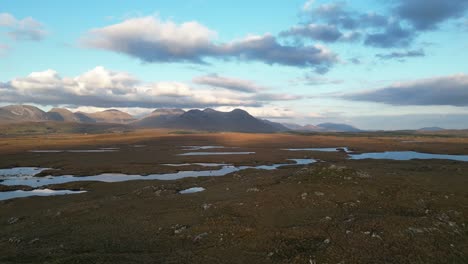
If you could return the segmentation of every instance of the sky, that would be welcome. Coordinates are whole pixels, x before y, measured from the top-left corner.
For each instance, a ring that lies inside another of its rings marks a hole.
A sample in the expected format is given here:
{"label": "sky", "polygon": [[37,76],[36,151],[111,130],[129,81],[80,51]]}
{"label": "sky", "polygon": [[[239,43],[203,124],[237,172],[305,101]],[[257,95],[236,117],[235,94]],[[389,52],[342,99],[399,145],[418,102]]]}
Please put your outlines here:
{"label": "sky", "polygon": [[139,116],[158,108],[204,109],[208,107],[223,111],[241,108],[258,117],[280,122],[311,124],[327,122],[347,123],[363,129],[410,129],[432,126],[448,128],[468,128],[468,6],[468,0],[322,1],[318,0],[252,1],[189,0],[185,1],[52,1],[0,0],[0,105],[15,104],[31,104],[47,110],[53,107],[65,107],[72,110],[91,111],[114,108]]}

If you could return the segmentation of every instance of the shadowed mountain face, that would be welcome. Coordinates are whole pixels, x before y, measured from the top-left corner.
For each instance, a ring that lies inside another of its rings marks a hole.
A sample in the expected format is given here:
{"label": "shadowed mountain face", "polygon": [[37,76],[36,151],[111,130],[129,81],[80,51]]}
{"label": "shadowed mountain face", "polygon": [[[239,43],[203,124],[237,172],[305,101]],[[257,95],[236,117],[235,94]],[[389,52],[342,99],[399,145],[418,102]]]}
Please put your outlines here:
{"label": "shadowed mountain face", "polygon": [[[0,123],[37,122],[44,122],[48,121],[74,123],[97,123],[124,124],[136,127],[147,128],[159,128],[182,129],[210,131],[249,132],[254,133],[266,133],[279,132],[291,130],[302,131],[327,132],[358,132],[362,130],[346,124],[326,123],[315,125],[280,124],[267,120],[262,120],[254,117],[244,110],[236,109],[230,112],[222,112],[208,108],[204,110],[193,110],[185,111],[181,109],[157,109],[140,119],[138,119],[127,113],[113,109],[93,113],[73,112],[64,108],[53,108],[49,112],[45,112],[36,107],[27,105],[9,105],[11,106],[0,107]],[[434,131],[441,128],[425,128],[426,131]]]}
{"label": "shadowed mountain face", "polygon": [[163,126],[168,122],[173,119],[185,113],[185,111],[181,109],[158,109],[154,111],[149,115],[133,123],[133,125],[140,127],[145,127],[154,128]]}
{"label": "shadowed mountain face", "polygon": [[96,123],[96,120],[93,119],[81,113],[74,113],[68,110],[69,109],[59,108],[54,108],[47,112],[48,119],[52,121],[63,122],[68,122],[89,123]]}
{"label": "shadowed mountain face", "polygon": [[137,127],[150,128],[163,128],[214,131],[248,132],[257,133],[269,133],[289,130],[285,126],[271,121],[258,119],[254,117],[247,112],[239,109],[236,109],[230,112],[222,112],[211,109],[199,110],[191,110],[187,112],[181,109],[158,109],[146,116],[138,120],[127,113],[117,110],[112,109],[94,113],[72,112],[63,108],[53,108],[49,112],[45,112],[38,108],[33,106],[23,105],[13,105],[0,108],[0,123],[27,122],[43,122],[50,121],[54,122],[81,123],[97,123],[126,124]]}
{"label": "shadowed mountain face", "polygon": [[145,127],[155,127],[179,129],[187,129],[211,131],[224,131],[243,132],[268,133],[288,130],[280,124],[262,120],[255,118],[245,111],[238,109],[236,109],[230,112],[221,112],[209,108],[202,111],[200,110],[192,110],[179,114],[181,111],[163,111],[167,114],[147,117],[135,123],[135,125]]}

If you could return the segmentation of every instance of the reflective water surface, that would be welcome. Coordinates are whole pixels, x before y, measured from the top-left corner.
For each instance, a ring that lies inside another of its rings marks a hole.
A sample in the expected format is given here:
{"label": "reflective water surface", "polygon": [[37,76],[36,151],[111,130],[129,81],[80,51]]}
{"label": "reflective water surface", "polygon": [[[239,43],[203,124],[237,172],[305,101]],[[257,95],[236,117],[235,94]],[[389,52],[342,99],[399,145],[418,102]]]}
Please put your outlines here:
{"label": "reflective water surface", "polygon": [[[4,180],[0,184],[7,185],[25,185],[33,187],[37,187],[54,184],[58,184],[71,182],[86,181],[115,182],[119,182],[135,180],[175,180],[183,178],[192,177],[215,176],[222,176],[234,172],[247,169],[252,169],[273,170],[286,165],[305,165],[313,163],[317,161],[313,159],[290,159],[296,163],[277,164],[253,166],[243,166],[223,165],[220,169],[199,171],[181,171],[173,173],[142,175],[132,175],[116,173],[108,173],[90,176],[81,176],[79,177],[71,175],[39,177],[34,177],[34,174],[28,175],[15,175],[10,173],[0,179]],[[15,170],[15,168],[7,170]]]}
{"label": "reflective water surface", "polygon": [[346,147],[335,147],[333,148],[296,148],[286,149],[284,150],[295,151],[313,151],[330,152],[335,152],[344,151],[344,152],[348,153],[352,152]]}
{"label": "reflective water surface", "polygon": [[0,192],[0,200],[6,200],[16,198],[28,197],[33,196],[52,196],[59,195],[76,194],[83,193],[87,191],[81,191],[61,190],[41,189],[37,189],[35,190],[28,191],[18,190],[14,191]]}
{"label": "reflective water surface", "polygon": [[178,154],[180,156],[197,156],[214,155],[244,155],[255,154],[255,152],[190,152],[186,153]]}
{"label": "reflective water surface", "polygon": [[425,153],[410,151],[389,151],[385,152],[366,153],[358,154],[350,154],[350,159],[380,159],[401,160],[424,159],[440,159],[460,161],[468,161],[468,155],[458,155],[436,154]]}
{"label": "reflective water surface", "polygon": [[200,192],[205,191],[206,189],[202,187],[191,187],[193,188],[186,189],[179,192],[181,194],[188,194]]}

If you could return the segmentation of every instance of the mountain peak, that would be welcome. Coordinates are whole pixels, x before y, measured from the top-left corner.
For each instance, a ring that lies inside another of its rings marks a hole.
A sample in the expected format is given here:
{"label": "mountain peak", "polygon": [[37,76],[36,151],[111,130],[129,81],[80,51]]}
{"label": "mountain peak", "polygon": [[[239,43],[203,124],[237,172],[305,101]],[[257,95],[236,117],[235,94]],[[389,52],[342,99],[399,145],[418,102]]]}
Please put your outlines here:
{"label": "mountain peak", "polygon": [[214,113],[219,112],[211,108],[207,108],[203,110],[203,112],[208,113]]}
{"label": "mountain peak", "polygon": [[240,109],[237,108],[233,110],[232,109],[231,113],[237,113],[246,114],[250,115],[247,111]]}

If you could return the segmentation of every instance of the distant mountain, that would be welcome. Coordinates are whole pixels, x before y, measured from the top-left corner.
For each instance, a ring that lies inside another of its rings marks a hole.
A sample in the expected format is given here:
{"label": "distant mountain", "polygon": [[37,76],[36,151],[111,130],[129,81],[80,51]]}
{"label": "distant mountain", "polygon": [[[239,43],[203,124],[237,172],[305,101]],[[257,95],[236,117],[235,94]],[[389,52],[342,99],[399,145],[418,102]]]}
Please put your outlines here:
{"label": "distant mountain", "polygon": [[115,123],[124,124],[135,120],[131,115],[117,110],[110,110],[94,113],[88,113],[78,112],[74,113],[64,108],[52,108],[49,112],[45,112],[35,106],[25,105],[8,105],[10,106],[0,107],[0,123],[11,122],[44,122],[48,121],[59,122],[93,123]]}
{"label": "distant mountain", "polygon": [[261,121],[272,126],[277,129],[278,133],[279,132],[289,131],[290,129],[285,126],[284,125],[280,123],[274,122],[264,119],[262,120]]}
{"label": "distant mountain", "polygon": [[145,127],[154,127],[178,129],[188,129],[195,130],[216,131],[247,132],[262,133],[266,133],[277,132],[287,130],[287,128],[277,123],[261,120],[254,117],[244,110],[236,109],[230,112],[221,112],[209,108],[202,111],[200,110],[192,110],[179,114],[181,111],[164,111],[165,115],[150,116],[134,123],[135,125]]}
{"label": "distant mountain", "polygon": [[132,122],[136,120],[134,117],[127,113],[114,109],[108,109],[110,110],[106,110],[99,112],[92,113],[88,113],[78,112],[100,123],[109,123],[126,124]]}
{"label": "distant mountain", "polygon": [[5,122],[32,122],[47,121],[48,117],[46,113],[40,109],[36,107],[28,105],[8,105],[10,106],[0,107],[0,121]]}
{"label": "distant mountain", "polygon": [[327,129],[323,129],[325,128],[319,126],[313,125],[308,124],[308,125],[303,126],[303,128],[307,131],[323,131]]}
{"label": "distant mountain", "polygon": [[439,127],[426,127],[418,129],[418,131],[442,131],[446,129]]}
{"label": "distant mountain", "polygon": [[48,119],[53,121],[62,122],[69,122],[88,123],[96,123],[96,120],[82,113],[74,113],[67,109],[63,108],[54,108],[47,112]]}
{"label": "distant mountain", "polygon": [[133,125],[140,127],[159,127],[163,126],[172,119],[173,119],[185,113],[185,111],[181,109],[157,109],[154,111],[149,115],[139,120],[134,122]]}
{"label": "distant mountain", "polygon": [[357,132],[361,131],[361,130],[349,125],[345,124],[328,123],[324,123],[317,125],[311,125],[309,124],[304,126],[296,124],[287,123],[282,125],[292,130],[299,131],[321,132]]}
{"label": "distant mountain", "polygon": [[155,109],[151,114],[151,116],[174,116],[181,115],[186,112],[185,111],[181,109]]}
{"label": "distant mountain", "polygon": [[304,127],[298,124],[292,123],[284,123],[280,124],[287,128],[291,130],[302,130]]}
{"label": "distant mountain", "polygon": [[291,130],[300,131],[314,131],[316,132],[325,130],[322,128],[314,125],[310,125],[310,124],[302,126],[302,125],[291,123],[283,123],[284,126]]}
{"label": "distant mountain", "polygon": [[307,125],[303,126],[295,124],[282,124],[266,120],[259,119],[254,117],[244,110],[236,109],[230,112],[222,112],[208,108],[204,110],[193,110],[185,111],[181,109],[157,109],[148,115],[138,119],[127,113],[115,109],[111,109],[94,113],[74,112],[64,108],[54,108],[47,112],[45,112],[36,107],[28,105],[9,105],[11,106],[0,107],[0,123],[25,122],[45,122],[50,121],[59,123],[63,122],[70,123],[97,123],[122,124],[145,128],[159,128],[182,129],[209,131],[220,131],[264,133],[281,132],[291,130],[306,131],[329,132],[357,132],[361,130],[349,125],[343,124],[324,123],[319,125]]}
{"label": "distant mountain", "polygon": [[329,132],[359,132],[363,130],[361,130],[350,125],[345,124],[333,123],[323,123],[316,126],[320,127]]}

